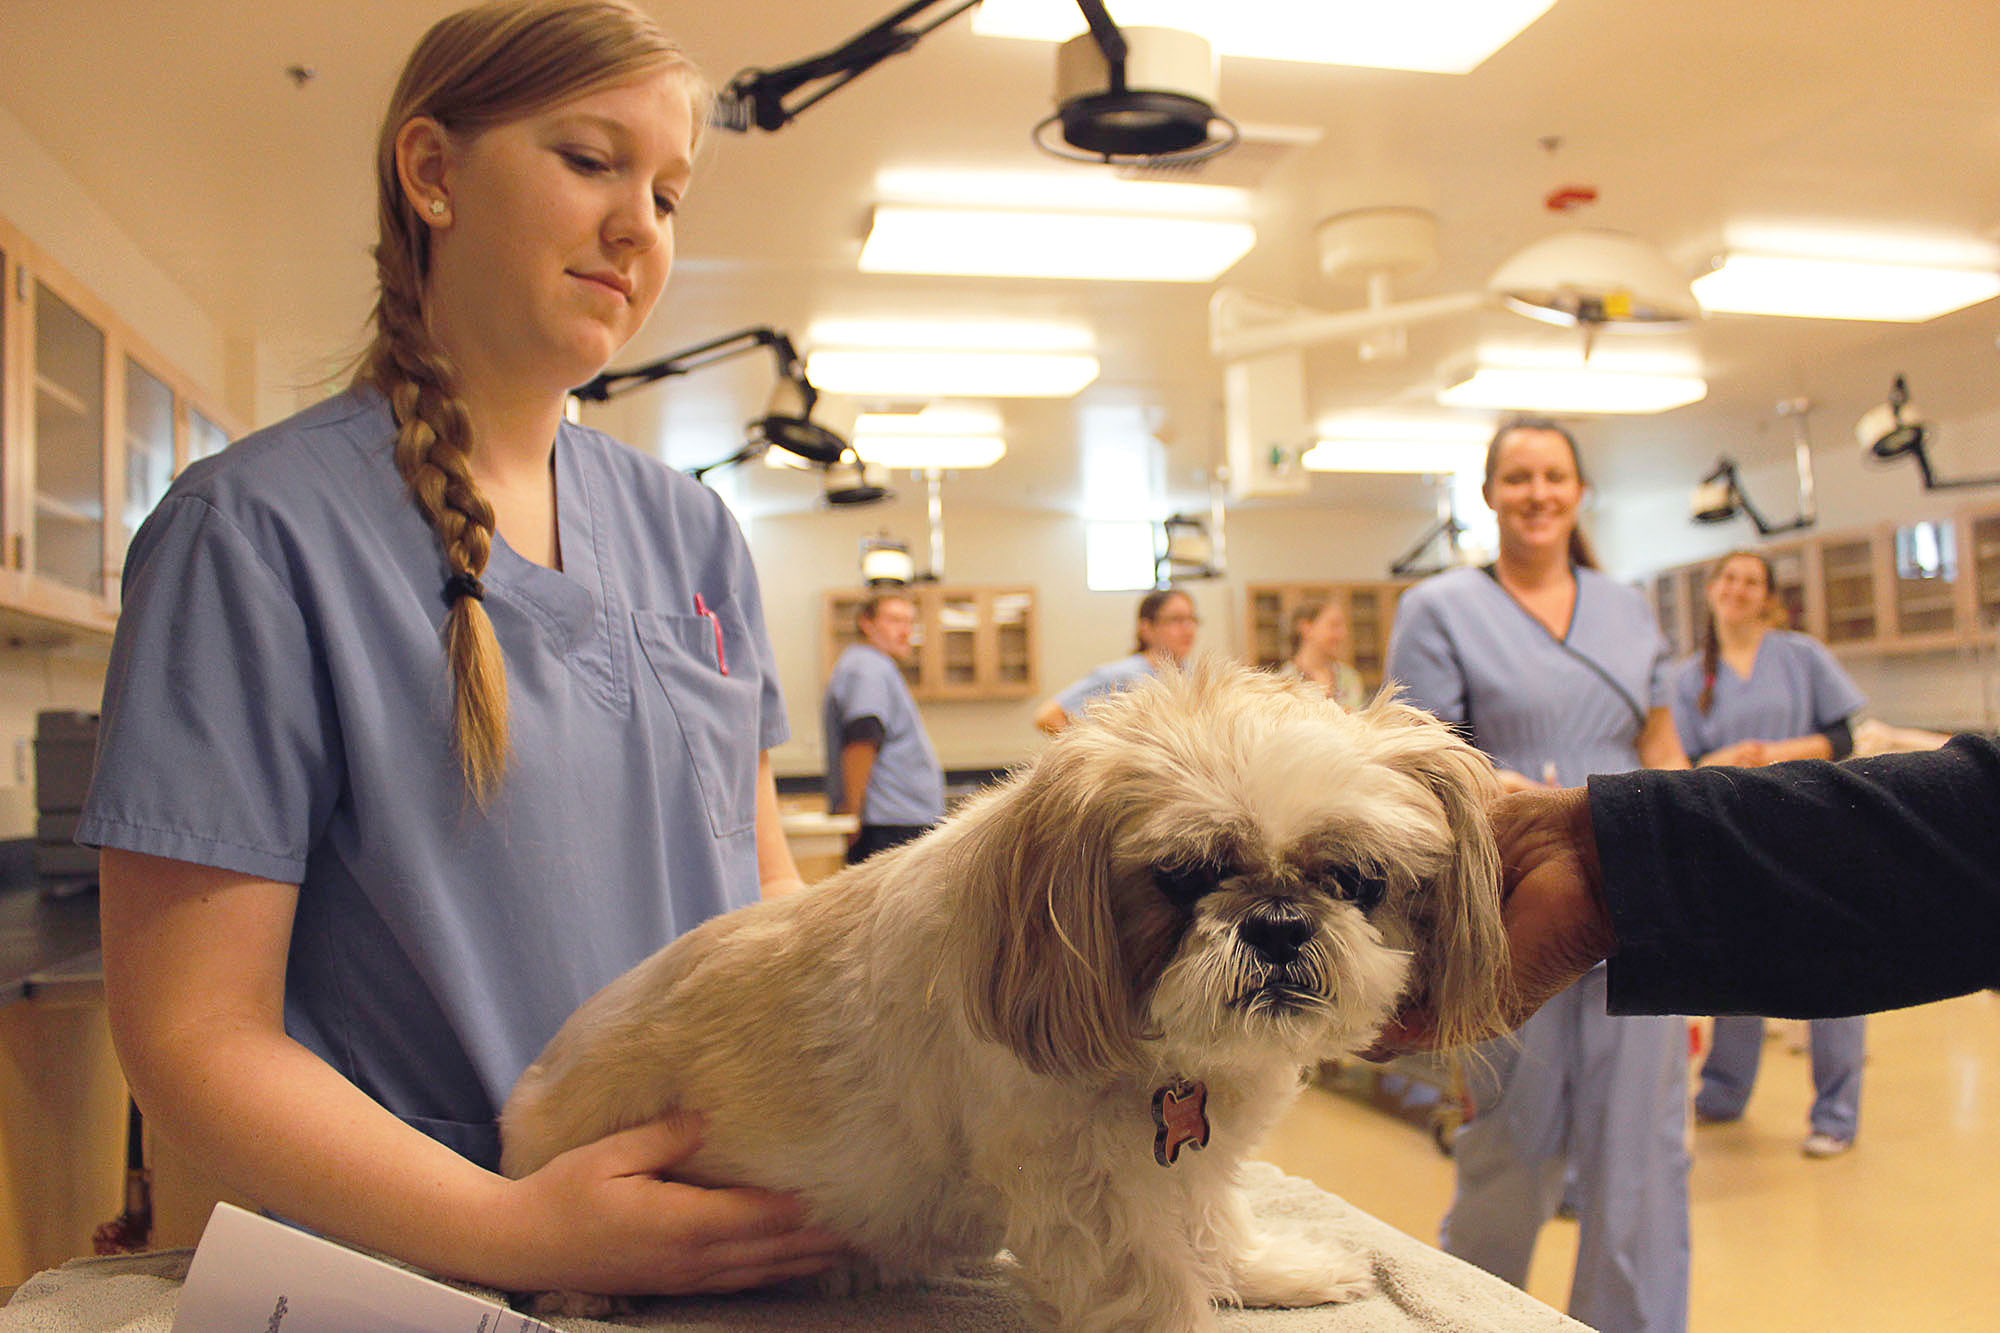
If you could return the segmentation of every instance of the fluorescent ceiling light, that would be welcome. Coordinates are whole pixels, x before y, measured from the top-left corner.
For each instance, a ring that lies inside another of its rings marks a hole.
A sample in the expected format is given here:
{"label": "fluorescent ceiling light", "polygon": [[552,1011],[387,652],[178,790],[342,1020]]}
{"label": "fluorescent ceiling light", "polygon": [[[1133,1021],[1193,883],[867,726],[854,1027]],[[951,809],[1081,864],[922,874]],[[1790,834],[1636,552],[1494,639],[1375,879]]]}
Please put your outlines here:
{"label": "fluorescent ceiling light", "polygon": [[991,321],[835,318],[816,321],[809,327],[807,346],[853,349],[911,349],[983,351],[1090,352],[1094,347],[1094,334],[1088,326],[1034,321],[995,320]]}
{"label": "fluorescent ceiling light", "polygon": [[806,371],[809,381],[823,393],[908,398],[953,397],[1070,397],[1098,377],[1099,363],[1094,356],[1075,354],[1041,354],[1018,352],[954,352],[823,348],[808,354]]}
{"label": "fluorescent ceiling light", "polygon": [[1713,271],[1695,281],[1694,292],[1705,310],[1780,316],[1920,323],[2000,295],[2000,275],[1991,268],[1942,267],[1911,264],[1730,252]]}
{"label": "fluorescent ceiling light", "polygon": [[1256,242],[1253,226],[1243,221],[1098,214],[961,209],[883,205],[875,208],[870,233],[859,258],[861,271],[1101,280],[1208,282],[1233,265]]}
{"label": "fluorescent ceiling light", "polygon": [[917,412],[888,413],[866,412],[857,415],[852,438],[854,449],[868,463],[891,469],[915,470],[990,467],[1006,454],[999,415],[994,411],[957,407],[931,406]]}
{"label": "fluorescent ceiling light", "polygon": [[[1230,0],[1108,0],[1107,9],[1116,23],[1168,27],[1199,33],[1208,39],[1218,55],[1448,73],[1469,73],[1551,7],[1554,0],[1402,0],[1394,4],[1362,3],[1358,0]],[[983,0],[972,21],[975,33],[1061,42],[1084,32],[1085,25],[1075,0]]]}
{"label": "fluorescent ceiling light", "polygon": [[1172,181],[1136,180],[1090,170],[1052,171],[892,168],[877,172],[876,197],[888,203],[1009,209],[1028,199],[1044,207],[1130,214],[1157,214],[1188,218],[1245,218],[1251,213],[1252,193],[1241,188]]}
{"label": "fluorescent ceiling light", "polygon": [[1706,394],[1706,382],[1697,376],[1647,373],[1589,368],[1532,368],[1483,365],[1470,377],[1438,393],[1438,401],[1444,405],[1558,413],[1606,413],[1639,414],[1660,412],[1701,400]]}
{"label": "fluorescent ceiling light", "polygon": [[894,470],[971,469],[991,467],[1005,456],[1005,441],[1000,436],[968,436],[864,435],[857,433],[853,441],[854,450],[869,464]]}
{"label": "fluorescent ceiling light", "polygon": [[1486,442],[1394,439],[1331,438],[1320,440],[1300,458],[1306,470],[1333,472],[1451,474],[1467,471],[1482,471]]}

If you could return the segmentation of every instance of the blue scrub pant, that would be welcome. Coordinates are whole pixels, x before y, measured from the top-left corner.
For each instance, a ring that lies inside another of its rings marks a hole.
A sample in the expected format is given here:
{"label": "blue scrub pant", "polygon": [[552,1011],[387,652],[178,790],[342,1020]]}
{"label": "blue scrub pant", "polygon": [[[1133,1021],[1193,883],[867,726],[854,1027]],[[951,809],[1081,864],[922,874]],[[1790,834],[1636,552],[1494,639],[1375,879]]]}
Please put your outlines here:
{"label": "blue scrub pant", "polygon": [[1497,1041],[1480,1049],[1490,1067],[1468,1062],[1473,1116],[1456,1137],[1457,1192],[1442,1228],[1441,1248],[1518,1286],[1525,1286],[1536,1237],[1563,1195],[1565,1170],[1573,1165],[1580,1238],[1568,1313],[1602,1333],[1683,1333],[1687,1326],[1690,1247],[1687,1132],[1688,1026],[1680,1017],[1611,1017],[1606,1011],[1606,973],[1600,966],[1542,1008],[1519,1032],[1519,1047]]}
{"label": "blue scrub pant", "polygon": [[[1850,1141],[1857,1135],[1865,1046],[1865,1017],[1845,1017],[1810,1021],[1811,1066],[1816,1096],[1810,1115],[1811,1131]],[[1701,1087],[1695,1102],[1696,1110],[1707,1119],[1732,1120],[1742,1116],[1757,1079],[1764,1041],[1765,1019],[1755,1016],[1727,1015],[1715,1017],[1712,1048],[1701,1070]]]}

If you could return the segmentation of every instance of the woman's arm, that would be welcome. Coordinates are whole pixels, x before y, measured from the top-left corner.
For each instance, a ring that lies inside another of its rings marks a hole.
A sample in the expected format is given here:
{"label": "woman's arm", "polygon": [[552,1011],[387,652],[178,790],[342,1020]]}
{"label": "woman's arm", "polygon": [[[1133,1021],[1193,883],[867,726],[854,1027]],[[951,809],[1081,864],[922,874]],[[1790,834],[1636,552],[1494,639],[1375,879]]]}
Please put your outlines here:
{"label": "woman's arm", "polygon": [[699,1128],[663,1122],[579,1148],[518,1182],[487,1172],[393,1116],[284,1031],[282,997],[298,887],[183,862],[106,848],[101,859],[103,958],[112,1034],[134,1098],[158,1129],[201,1160],[229,1187],[314,1230],[390,1254],[438,1273],[512,1290],[561,1289],[614,1292],[721,1291],[824,1268],[833,1238],[803,1229],[797,1201],[759,1191],[708,1191],[657,1179],[698,1143]]}
{"label": "woman's arm", "polygon": [[774,772],[768,751],[760,752],[757,776],[756,840],[761,895],[765,898],[774,898],[805,887],[783,829],[782,816],[776,793]]}
{"label": "woman's arm", "polygon": [[1051,698],[1038,709],[1033,720],[1036,727],[1048,735],[1056,735],[1070,725],[1073,720],[1057,698]]}
{"label": "woman's arm", "polygon": [[1657,706],[1649,710],[1636,747],[1643,767],[1661,769],[1685,769],[1691,766],[1680,741],[1671,710],[1663,706]]}

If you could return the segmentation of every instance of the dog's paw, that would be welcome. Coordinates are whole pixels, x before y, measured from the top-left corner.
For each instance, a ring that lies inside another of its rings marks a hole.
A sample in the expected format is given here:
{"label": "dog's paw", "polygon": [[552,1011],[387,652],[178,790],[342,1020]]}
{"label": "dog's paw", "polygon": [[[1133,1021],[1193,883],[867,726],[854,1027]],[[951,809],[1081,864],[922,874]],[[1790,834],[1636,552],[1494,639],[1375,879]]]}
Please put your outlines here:
{"label": "dog's paw", "polygon": [[632,1299],[592,1293],[557,1291],[537,1293],[527,1299],[522,1307],[529,1313],[538,1316],[569,1316],[602,1319],[611,1316],[634,1313],[637,1307]]}
{"label": "dog's paw", "polygon": [[1257,1253],[1239,1260],[1234,1266],[1237,1299],[1245,1306],[1291,1308],[1352,1301],[1374,1289],[1372,1266],[1368,1256],[1336,1241],[1309,1242],[1289,1237],[1269,1240]]}

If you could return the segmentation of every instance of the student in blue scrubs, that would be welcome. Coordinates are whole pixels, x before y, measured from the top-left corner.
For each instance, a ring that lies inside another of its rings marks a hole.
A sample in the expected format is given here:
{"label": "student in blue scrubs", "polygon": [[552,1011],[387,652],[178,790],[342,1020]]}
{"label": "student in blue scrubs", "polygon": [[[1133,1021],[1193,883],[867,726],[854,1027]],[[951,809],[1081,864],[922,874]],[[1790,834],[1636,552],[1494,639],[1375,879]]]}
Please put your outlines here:
{"label": "student in blue scrubs", "polygon": [[[1673,1017],[1613,1018],[1607,1013],[1605,975],[1600,967],[1544,1006],[1519,1032],[1519,1043],[1492,1042],[1470,1066],[1472,1117],[1456,1138],[1457,1191],[1443,1226],[1442,1248],[1518,1285],[1525,1285],[1536,1236],[1562,1199],[1568,1170],[1581,1231],[1569,1314],[1606,1333],[1677,1333],[1686,1327],[1689,1261],[1686,1023]],[[1639,594],[1598,572],[1576,523],[1586,485],[1573,438],[1553,422],[1522,418],[1499,430],[1487,454],[1483,495],[1497,514],[1501,546],[1494,566],[1443,573],[1410,589],[1400,601],[1386,669],[1410,701],[1466,729],[1512,791],[1577,784],[1590,774],[1686,765],[1667,704],[1668,649]]]}
{"label": "student in blue scrubs", "polygon": [[822,712],[827,767],[826,791],[830,812],[860,815],[860,825],[845,857],[850,864],[920,836],[944,817],[944,778],[919,711],[899,665],[910,658],[916,609],[906,597],[886,592],[868,598],[856,616],[862,640],[845,648],[829,679]]}
{"label": "student in blue scrubs", "polygon": [[1192,599],[1184,591],[1164,589],[1147,593],[1138,607],[1135,648],[1131,655],[1096,668],[1043,704],[1034,718],[1036,726],[1051,736],[1061,731],[1079,717],[1093,699],[1125,690],[1135,683],[1155,675],[1162,664],[1183,665],[1194,650],[1199,621]]}
{"label": "student in blue scrubs", "polygon": [[700,486],[596,432],[563,423],[565,391],[591,378],[639,330],[664,286],[706,91],[686,60],[645,15],[614,0],[510,0],[441,19],[412,53],[379,137],[376,332],[350,390],[186,470],[134,541],[107,683],[98,766],[79,837],[102,848],[103,962],[112,1031],[133,1093],[153,1124],[237,1191],[287,1219],[440,1273],[511,1289],[653,1292],[737,1289],[825,1267],[837,1240],[802,1226],[796,1199],[672,1181],[700,1125],[662,1120],[575,1150],[518,1182],[498,1176],[496,1114],[516,1078],[576,1006],[635,962],[706,919],[794,883],[765,752],[786,736],[751,555],[724,507]]}
{"label": "student in blue scrubs", "polygon": [[[1843,759],[1853,752],[1850,719],[1865,703],[1862,695],[1822,644],[1803,634],[1771,626],[1774,577],[1769,563],[1759,552],[1737,551],[1717,562],[1706,585],[1708,608],[1701,653],[1681,665],[1674,678],[1673,712],[1684,747],[1700,764],[1752,767],[1794,759]],[[1813,1019],[1810,1026],[1814,1101],[1803,1151],[1815,1159],[1836,1156],[1852,1146],[1857,1133],[1865,1049],[1864,1016]],[[1711,1051],[1703,1064],[1695,1108],[1699,1120],[1711,1123],[1740,1119],[1754,1088],[1763,1046],[1765,1020],[1753,1015],[1728,1014],[1715,1017]]]}

